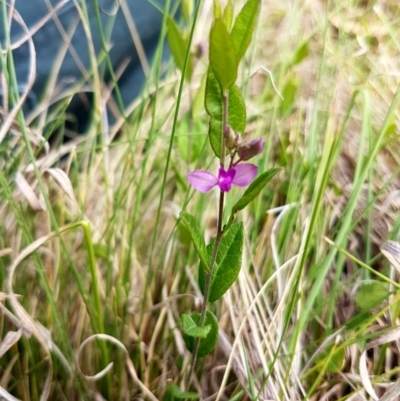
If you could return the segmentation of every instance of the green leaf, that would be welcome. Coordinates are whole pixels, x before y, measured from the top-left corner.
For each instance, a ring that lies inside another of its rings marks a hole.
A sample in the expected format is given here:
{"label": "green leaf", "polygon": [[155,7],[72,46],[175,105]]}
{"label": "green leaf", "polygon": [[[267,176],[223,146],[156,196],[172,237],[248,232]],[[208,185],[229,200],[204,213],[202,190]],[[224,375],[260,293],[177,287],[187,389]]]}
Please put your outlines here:
{"label": "green leaf", "polygon": [[168,383],[167,388],[164,394],[162,401],[172,401],[186,399],[198,399],[200,398],[199,394],[192,392],[185,392],[180,389],[176,384],[172,383]]}
{"label": "green leaf", "polygon": [[269,182],[281,169],[279,168],[273,168],[258,176],[249,186],[244,193],[238,202],[233,206],[229,220],[224,230],[224,231],[228,229],[233,222],[234,219],[237,212],[245,208],[262,190]]}
{"label": "green leaf", "polygon": [[192,163],[198,160],[204,143],[205,137],[201,134],[202,130],[202,123],[200,119],[192,120],[191,116],[189,111],[188,113],[184,115],[182,119],[179,121],[176,132],[176,137],[178,148],[180,152],[182,159],[187,163]]}
{"label": "green leaf", "polygon": [[104,260],[108,260],[109,254],[109,246],[98,243],[94,243],[93,245],[93,249],[96,257]]}
{"label": "green leaf", "polygon": [[203,76],[201,80],[201,83],[197,91],[194,96],[192,106],[192,118],[196,121],[198,121],[200,116],[204,109],[205,99],[206,84],[207,78],[208,73],[206,72]]}
{"label": "green leaf", "polygon": [[248,0],[236,18],[231,34],[232,39],[236,52],[237,59],[239,62],[244,55],[250,43],[252,38],[253,32],[255,28],[261,6],[261,0]]}
{"label": "green leaf", "polygon": [[329,361],[326,367],[326,371],[331,373],[335,373],[339,372],[342,368],[345,360],[345,352],[343,348],[341,348],[331,353]]}
{"label": "green leaf", "polygon": [[[167,22],[168,26],[167,38],[170,49],[174,60],[179,69],[183,72],[185,57],[188,45],[187,40],[185,40],[171,17],[169,17]],[[186,71],[185,80],[189,81],[192,75],[193,69],[193,65],[191,56],[190,55],[188,65]]]}
{"label": "green leaf", "polygon": [[178,231],[178,237],[183,248],[186,250],[190,247],[191,243],[192,243],[189,231],[186,226],[183,222],[180,222],[178,225],[177,229]]}
{"label": "green leaf", "polygon": [[222,117],[223,99],[222,93],[217,81],[211,69],[209,69],[207,75],[205,95],[205,108],[210,117],[215,117],[222,121]]}
{"label": "green leaf", "polygon": [[223,16],[222,17],[222,21],[223,21],[228,32],[231,30],[233,19],[233,14],[234,10],[232,1],[230,0],[228,0],[228,1],[224,10]]}
{"label": "green leaf", "polygon": [[388,298],[389,294],[389,290],[385,284],[379,281],[373,280],[369,280],[371,281],[364,282],[357,292],[355,299],[356,303],[361,309],[368,310],[378,306],[381,302]]}
{"label": "green leaf", "polygon": [[319,363],[320,369],[324,368],[324,372],[335,373],[340,371],[343,366],[345,359],[345,354],[343,348],[336,349],[336,345],[333,348],[331,347],[322,352],[316,359]]}
{"label": "green leaf", "polygon": [[345,325],[346,329],[350,331],[355,330],[361,325],[363,325],[369,320],[371,316],[369,312],[364,310],[359,313],[355,316],[353,317],[349,320],[345,322]]}
{"label": "green leaf", "polygon": [[[210,326],[210,331],[205,339],[200,339],[197,355],[200,357],[204,357],[212,352],[218,340],[218,321],[215,315],[211,311],[207,311],[206,313],[204,325],[206,326]],[[183,333],[183,338],[186,346],[189,351],[192,352],[194,347],[195,340],[196,339]],[[194,322],[198,325],[200,321],[201,313],[196,313],[191,316]]]}
{"label": "green leaf", "polygon": [[273,168],[261,174],[261,175],[254,180],[246,190],[241,198],[233,207],[228,221],[224,228],[224,232],[228,232],[229,229],[233,223],[237,213],[239,211],[246,207],[261,191],[268,183],[281,169],[279,168]]}
{"label": "green leaf", "polygon": [[299,86],[299,82],[294,79],[290,79],[286,84],[282,92],[283,101],[282,99],[281,101],[280,110],[280,115],[284,117],[288,115],[292,110],[294,106],[296,96]]}
{"label": "green leaf", "polygon": [[209,54],[210,66],[221,88],[223,93],[231,87],[236,82],[238,63],[236,57],[235,48],[232,40],[223,22],[219,19],[217,19],[211,29],[210,36],[210,45]]}
{"label": "green leaf", "polygon": [[294,54],[292,64],[295,65],[296,65],[302,62],[308,55],[308,41],[305,41],[298,46]]}
{"label": "green leaf", "polygon": [[205,243],[203,236],[197,223],[194,217],[190,214],[184,211],[181,211],[180,216],[181,219],[186,226],[189,232],[192,239],[193,244],[204,267],[208,271],[209,269],[209,260]]}
{"label": "green leaf", "polygon": [[196,338],[206,338],[211,329],[211,325],[207,325],[203,327],[199,327],[194,321],[191,316],[190,316],[186,314],[182,314],[182,320],[183,332],[188,336]]}
{"label": "green leaf", "polygon": [[[222,92],[214,75],[210,69],[209,71],[206,82],[205,105],[206,110],[210,117],[209,134],[210,143],[215,154],[219,159],[221,150],[222,123],[223,111]],[[228,123],[235,132],[243,133],[246,125],[246,109],[240,90],[236,84],[233,84],[229,90],[228,99]]]}
{"label": "green leaf", "polygon": [[[243,223],[234,223],[226,235],[222,237],[218,252],[212,272],[209,295],[209,301],[214,302],[220,298],[231,286],[237,278],[240,271],[242,258],[244,236]],[[201,263],[200,262],[199,275],[199,286],[204,295],[204,289],[206,278],[206,274]],[[215,243],[215,237],[207,247],[208,254],[210,259],[213,251]]]}
{"label": "green leaf", "polygon": [[191,21],[191,16],[193,12],[194,6],[193,0],[181,0],[182,13],[188,25]]}
{"label": "green leaf", "polygon": [[219,0],[214,0],[213,5],[214,15],[214,19],[221,19],[222,15],[222,11],[221,6]]}
{"label": "green leaf", "polygon": [[242,95],[238,86],[235,84],[229,89],[228,106],[228,123],[235,132],[243,133],[245,129],[246,123],[246,109],[244,101]]}
{"label": "green leaf", "polygon": [[[217,158],[220,158],[221,154],[221,148],[222,124],[219,120],[214,117],[210,117],[209,128],[209,138],[211,146]],[[227,152],[225,153],[228,153],[228,149]]]}

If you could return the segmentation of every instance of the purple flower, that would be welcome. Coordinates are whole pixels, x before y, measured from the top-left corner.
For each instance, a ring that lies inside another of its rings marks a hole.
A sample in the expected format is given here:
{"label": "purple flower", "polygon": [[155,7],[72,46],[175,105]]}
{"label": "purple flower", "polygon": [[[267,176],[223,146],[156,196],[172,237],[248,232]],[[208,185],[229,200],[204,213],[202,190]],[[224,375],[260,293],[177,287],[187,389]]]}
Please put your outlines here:
{"label": "purple flower", "polygon": [[200,170],[196,170],[187,175],[188,180],[194,188],[201,192],[207,192],[215,186],[218,185],[222,192],[228,192],[231,188],[232,184],[241,187],[249,185],[256,175],[258,169],[255,165],[248,163],[243,163],[225,170],[220,167],[218,174],[218,178],[208,171]]}

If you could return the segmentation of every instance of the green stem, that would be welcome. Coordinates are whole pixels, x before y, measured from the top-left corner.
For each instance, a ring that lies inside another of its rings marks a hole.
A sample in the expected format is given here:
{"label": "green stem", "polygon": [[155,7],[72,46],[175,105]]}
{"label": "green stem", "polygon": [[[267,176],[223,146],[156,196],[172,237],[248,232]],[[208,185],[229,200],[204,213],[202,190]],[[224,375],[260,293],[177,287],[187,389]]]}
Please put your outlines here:
{"label": "green stem", "polygon": [[[99,286],[99,280],[98,271],[91,233],[90,222],[87,220],[83,220],[81,224],[84,232],[84,235],[88,253],[88,258],[92,281],[93,294],[94,298],[95,320],[98,333],[105,333],[103,309],[102,304]],[[109,365],[110,357],[105,341],[98,341],[98,345],[101,351],[102,365]],[[105,390],[108,396],[112,398],[112,389],[111,376],[107,375],[105,379]]]}
{"label": "green stem", "polygon": [[[209,273],[206,274],[204,289],[204,295],[199,326],[203,328],[205,320],[208,304],[208,300],[211,284],[211,280],[213,271],[221,240],[223,236],[223,232],[222,225],[225,193],[221,190],[220,192],[218,212],[217,233],[209,268]],[[224,134],[227,127],[228,109],[228,93],[223,94],[223,123],[221,139],[221,146],[220,167],[224,169],[225,161],[225,139]],[[200,338],[196,338],[194,343],[190,368],[188,379],[188,388],[189,388],[194,371],[197,359],[197,355],[200,341]]]}
{"label": "green stem", "polygon": [[[97,0],[93,0],[93,7],[95,14],[96,22],[98,26],[98,31],[101,44],[102,52],[104,53],[105,59],[110,76],[113,84],[117,102],[118,107],[122,117],[126,122],[125,108],[121,93],[119,88],[118,83],[109,53],[109,51],[107,47],[106,38],[104,34],[103,27],[100,15],[100,7]],[[82,1],[82,5],[86,8],[86,4]]]}
{"label": "green stem", "polygon": [[[199,326],[203,328],[205,320],[207,310],[209,293],[211,285],[211,280],[216,258],[221,240],[223,235],[222,226],[223,209],[224,199],[224,192],[220,191],[219,211],[218,222],[218,228],[217,235],[211,259],[210,263],[209,272],[206,276],[204,288],[204,295]],[[197,359],[197,354],[200,342],[200,338],[196,338],[194,344],[193,348],[192,357],[188,379],[188,388],[189,388],[194,371]]]}
{"label": "green stem", "polygon": [[223,122],[221,144],[221,152],[220,165],[224,170],[225,164],[225,155],[226,151],[225,146],[225,133],[228,127],[227,121],[228,119],[228,92],[225,92],[223,96]]}
{"label": "green stem", "polygon": [[90,222],[84,219],[81,223],[83,230],[88,253],[89,264],[92,280],[92,285],[95,305],[96,319],[97,330],[101,333],[105,333],[104,328],[103,315],[102,304],[99,287],[99,281],[98,272],[94,250],[93,245],[91,231],[90,226]]}

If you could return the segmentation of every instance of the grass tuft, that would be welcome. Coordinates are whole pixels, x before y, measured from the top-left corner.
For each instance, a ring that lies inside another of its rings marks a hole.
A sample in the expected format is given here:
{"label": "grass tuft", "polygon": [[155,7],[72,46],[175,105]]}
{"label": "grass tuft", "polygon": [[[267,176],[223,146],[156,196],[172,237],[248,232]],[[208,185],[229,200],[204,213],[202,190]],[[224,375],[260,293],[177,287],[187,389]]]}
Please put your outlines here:
{"label": "grass tuft", "polygon": [[[400,7],[395,0],[282,1],[264,1],[254,39],[237,76],[248,111],[245,138],[263,137],[266,143],[263,155],[258,160],[259,171],[283,167],[264,191],[240,216],[245,226],[244,258],[238,280],[213,307],[220,326],[218,345],[212,354],[200,360],[192,390],[184,387],[191,360],[181,335],[181,314],[200,310],[201,294],[197,280],[198,260],[186,229],[177,219],[182,209],[194,214],[204,230],[207,244],[215,236],[217,197],[192,192],[185,175],[196,168],[208,169],[213,162],[208,146],[208,118],[203,107],[204,77],[209,62],[203,57],[195,58],[192,80],[186,83],[171,62],[163,75],[162,51],[167,21],[142,94],[124,111],[119,100],[115,103],[116,122],[108,121],[102,107],[111,94],[102,81],[99,66],[110,61],[105,51],[98,60],[93,50],[89,74],[94,94],[93,114],[86,133],[63,144],[61,138],[70,135],[66,108],[73,95],[86,89],[85,82],[77,82],[72,90],[62,94],[55,81],[67,48],[61,49],[42,99],[29,115],[21,111],[26,94],[19,95],[9,38],[0,54],[1,88],[9,97],[0,107],[0,398],[28,400],[132,399],[161,400],[169,382],[200,393],[203,400],[362,400],[371,397],[395,401],[400,375],[397,347],[399,316],[398,254],[388,252],[386,240],[398,240],[400,148],[398,138],[400,89],[397,71],[400,42],[397,36]],[[213,13],[211,1],[202,3],[191,33],[192,49],[207,38]],[[227,211],[234,205],[241,189],[233,189],[227,200]],[[34,47],[31,54],[32,81],[35,68]],[[81,2],[81,19],[86,21],[85,2]],[[92,43],[90,26],[86,23],[86,39]],[[101,37],[104,51],[107,37]]]}

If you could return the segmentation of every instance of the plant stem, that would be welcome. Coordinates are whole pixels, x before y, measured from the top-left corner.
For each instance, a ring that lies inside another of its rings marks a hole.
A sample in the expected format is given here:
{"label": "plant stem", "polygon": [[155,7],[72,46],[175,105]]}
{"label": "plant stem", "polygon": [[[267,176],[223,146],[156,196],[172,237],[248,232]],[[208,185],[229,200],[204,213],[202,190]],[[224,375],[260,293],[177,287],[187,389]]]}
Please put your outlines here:
{"label": "plant stem", "polygon": [[225,165],[225,152],[226,154],[225,145],[225,133],[228,126],[227,122],[228,116],[228,92],[225,92],[223,96],[223,125],[222,129],[223,131],[222,133],[221,146],[220,167],[224,169]]}
{"label": "plant stem", "polygon": [[[206,274],[204,289],[204,295],[199,326],[203,327],[204,325],[207,309],[212,275],[221,240],[223,236],[223,232],[222,225],[225,193],[221,190],[220,190],[217,227],[217,234],[209,267],[209,273]],[[220,167],[224,169],[225,161],[225,140],[224,133],[227,126],[228,100],[228,95],[226,92],[223,96],[223,123],[221,139],[221,146]],[[189,388],[194,371],[197,359],[197,355],[200,341],[200,338],[196,337],[193,348],[192,357],[187,383]]]}
{"label": "plant stem", "polygon": [[[217,235],[211,259],[209,269],[209,273],[207,273],[204,288],[204,295],[199,326],[202,327],[204,326],[208,303],[208,298],[209,294],[212,275],[215,264],[216,257],[218,253],[219,246],[222,238],[222,221],[224,198],[224,192],[220,191],[219,211],[218,216],[218,228]],[[200,341],[200,338],[196,338],[194,344],[193,348],[191,364],[188,379],[188,388],[190,385],[191,379],[194,372],[195,367],[197,359],[197,354]]]}

